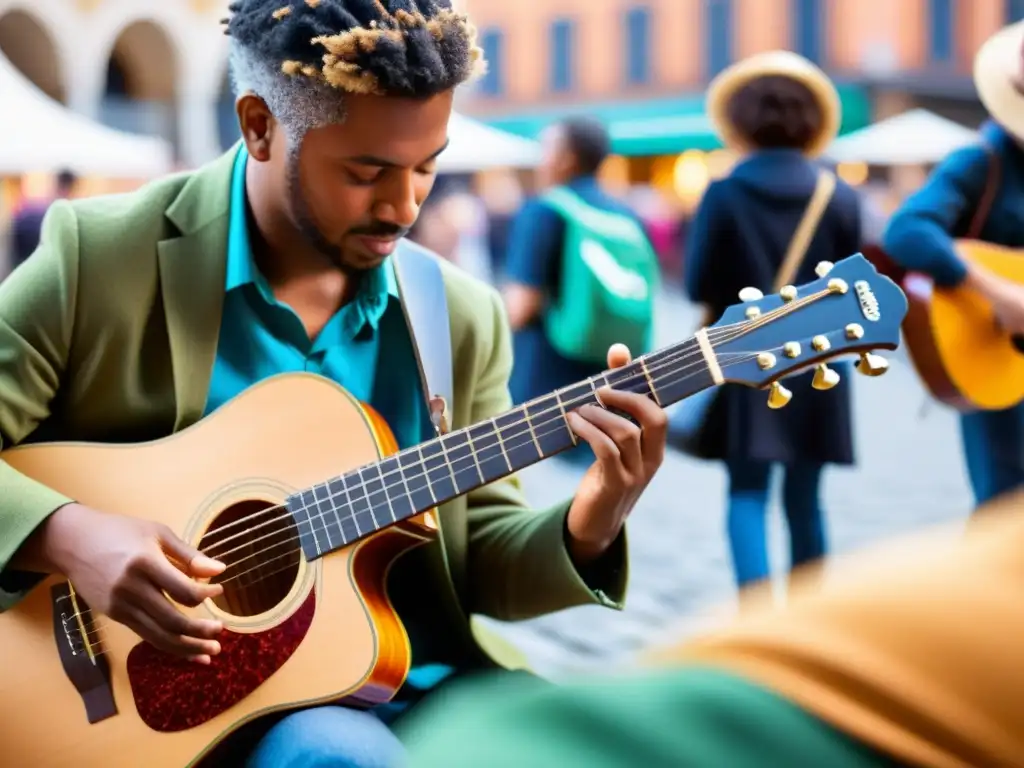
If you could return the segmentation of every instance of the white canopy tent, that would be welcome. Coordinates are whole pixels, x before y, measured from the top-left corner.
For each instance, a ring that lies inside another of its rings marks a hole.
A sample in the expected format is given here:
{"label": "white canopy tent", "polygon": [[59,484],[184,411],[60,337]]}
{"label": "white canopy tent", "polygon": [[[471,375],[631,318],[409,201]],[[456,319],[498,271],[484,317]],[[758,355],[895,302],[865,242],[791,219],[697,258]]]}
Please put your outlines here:
{"label": "white canopy tent", "polygon": [[496,168],[532,168],[539,164],[541,152],[537,142],[489,126],[454,111],[449,122],[448,133],[450,141],[449,146],[438,158],[438,173],[471,173]]}
{"label": "white canopy tent", "polygon": [[149,178],[172,170],[173,158],[171,147],[163,139],[132,134],[111,129],[65,107],[43,93],[5,58],[0,54],[0,97],[4,118],[0,123],[0,176],[37,172],[52,173],[67,169],[81,176],[95,175],[116,178]]}
{"label": "white canopy tent", "polygon": [[826,152],[826,156],[834,161],[861,162],[874,165],[917,165],[937,163],[954,150],[978,141],[978,132],[923,109],[915,109],[875,123],[836,139]]}

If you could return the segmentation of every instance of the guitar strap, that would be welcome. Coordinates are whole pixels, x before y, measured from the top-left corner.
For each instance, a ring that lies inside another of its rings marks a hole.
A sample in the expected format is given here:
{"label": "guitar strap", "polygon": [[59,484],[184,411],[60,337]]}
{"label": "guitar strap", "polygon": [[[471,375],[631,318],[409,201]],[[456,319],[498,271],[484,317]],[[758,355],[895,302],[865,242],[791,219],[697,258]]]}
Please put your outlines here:
{"label": "guitar strap", "polygon": [[1001,179],[1001,170],[1000,157],[991,144],[983,139],[982,143],[987,155],[988,167],[985,185],[970,223],[966,237],[973,240],[980,239],[981,233],[985,225],[998,192]]}
{"label": "guitar strap", "polygon": [[438,435],[446,433],[449,428],[453,394],[453,362],[446,291],[437,255],[405,238],[398,245],[393,260],[404,315],[411,339],[420,377],[433,426]]}

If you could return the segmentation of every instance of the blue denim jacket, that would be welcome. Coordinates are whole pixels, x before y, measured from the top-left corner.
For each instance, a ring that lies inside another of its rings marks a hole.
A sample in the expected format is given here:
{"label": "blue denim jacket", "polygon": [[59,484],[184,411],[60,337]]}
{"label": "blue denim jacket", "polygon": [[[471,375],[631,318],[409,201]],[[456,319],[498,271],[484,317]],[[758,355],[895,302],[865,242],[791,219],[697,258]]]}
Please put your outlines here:
{"label": "blue denim jacket", "polygon": [[1000,163],[999,188],[980,234],[980,240],[1010,247],[1024,247],[1024,152],[1013,137],[997,124],[989,121],[982,127],[980,142],[953,152],[938,166],[924,185],[907,199],[891,220],[883,237],[883,248],[894,261],[905,268],[930,275],[938,285],[951,286],[959,284],[966,276],[966,267],[953,248],[954,239],[966,236],[985,187],[989,172],[989,163],[994,160]]}

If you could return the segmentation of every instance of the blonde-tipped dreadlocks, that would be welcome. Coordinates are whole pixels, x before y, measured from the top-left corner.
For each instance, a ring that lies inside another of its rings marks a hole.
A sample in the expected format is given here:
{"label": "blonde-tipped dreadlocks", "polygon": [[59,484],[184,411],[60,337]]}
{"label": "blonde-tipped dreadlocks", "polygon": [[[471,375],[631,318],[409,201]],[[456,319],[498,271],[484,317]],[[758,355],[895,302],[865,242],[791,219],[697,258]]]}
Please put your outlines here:
{"label": "blonde-tipped dreadlocks", "polygon": [[227,34],[241,47],[286,75],[327,84],[340,92],[416,98],[426,98],[450,89],[482,73],[486,66],[476,40],[476,31],[464,15],[453,11],[449,0],[290,0],[236,0],[230,7],[231,16],[224,20]]}

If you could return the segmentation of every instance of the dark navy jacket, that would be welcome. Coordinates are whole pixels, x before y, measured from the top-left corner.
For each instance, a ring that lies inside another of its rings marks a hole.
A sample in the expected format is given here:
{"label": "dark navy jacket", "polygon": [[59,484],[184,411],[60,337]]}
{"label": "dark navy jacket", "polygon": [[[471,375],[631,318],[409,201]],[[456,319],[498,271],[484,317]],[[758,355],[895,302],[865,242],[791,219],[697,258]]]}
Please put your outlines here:
{"label": "dark navy jacket", "polygon": [[[728,307],[739,302],[738,291],[750,285],[770,294],[789,243],[808,204],[817,179],[817,166],[795,151],[770,150],[756,153],[737,164],[729,176],[708,186],[689,231],[686,250],[685,289],[692,300],[708,306],[715,320]],[[776,412],[767,408],[765,392],[738,385],[725,385],[710,410],[699,443],[701,456],[714,459],[825,463],[853,463],[848,366],[834,366],[841,372],[842,382],[831,391],[821,392],[810,388],[811,373],[789,378],[783,384],[794,392],[793,402]],[[836,262],[861,250],[860,206],[856,192],[839,180],[793,281],[796,285],[816,279],[814,268],[819,261]]]}
{"label": "dark navy jacket", "polygon": [[[953,238],[965,237],[984,190],[991,160],[999,161],[1000,181],[998,191],[981,232],[980,240],[1010,247],[1024,247],[1024,152],[1002,127],[989,120],[981,129],[981,141],[954,152],[936,168],[924,185],[907,199],[890,221],[883,238],[883,248],[894,261],[907,269],[931,275],[938,285],[955,286],[967,276],[965,266],[953,249]],[[993,158],[985,148],[986,144],[992,149]]]}

